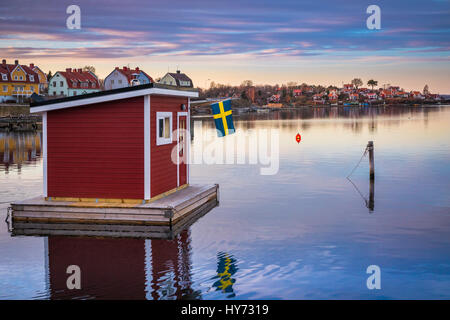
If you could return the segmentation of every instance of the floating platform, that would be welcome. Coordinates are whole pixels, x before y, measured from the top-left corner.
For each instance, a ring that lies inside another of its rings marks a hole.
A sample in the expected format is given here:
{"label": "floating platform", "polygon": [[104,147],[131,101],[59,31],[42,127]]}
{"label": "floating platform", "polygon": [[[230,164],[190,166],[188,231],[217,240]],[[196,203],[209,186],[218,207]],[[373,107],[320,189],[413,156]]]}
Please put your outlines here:
{"label": "floating platform", "polygon": [[[65,201],[44,200],[43,196],[17,202],[11,204],[13,229],[15,234],[28,234],[32,233],[39,234],[64,234],[62,230],[69,235],[81,235],[83,229],[87,234],[98,235],[112,233],[119,235],[124,232],[134,232],[138,237],[140,232],[143,237],[150,237],[152,233],[164,233],[163,237],[187,223],[197,215],[208,211],[218,204],[218,185],[189,185],[182,189],[149,203],[132,203]],[[158,226],[163,227],[158,229],[152,228],[145,228],[145,226]]]}
{"label": "floating platform", "polygon": [[118,224],[101,224],[97,223],[93,224],[85,223],[57,223],[28,221],[14,220],[11,225],[11,236],[65,236],[88,237],[117,238],[136,238],[172,240],[179,234],[205,215],[211,210],[218,205],[217,199],[213,199],[200,206],[192,212],[184,216],[175,223],[169,226],[163,225],[154,225]]}

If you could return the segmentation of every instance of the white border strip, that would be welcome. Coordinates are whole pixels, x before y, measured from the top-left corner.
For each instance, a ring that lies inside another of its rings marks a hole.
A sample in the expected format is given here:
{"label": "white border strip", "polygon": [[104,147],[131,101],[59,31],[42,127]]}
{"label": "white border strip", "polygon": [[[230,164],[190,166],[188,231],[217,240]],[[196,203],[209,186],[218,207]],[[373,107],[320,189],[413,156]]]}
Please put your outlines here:
{"label": "white border strip", "polygon": [[42,144],[43,166],[43,193],[44,197],[48,197],[47,169],[47,112],[46,112],[42,114],[42,127],[43,135]]}
{"label": "white border strip", "polygon": [[[187,127],[188,116],[188,112],[177,112],[177,187],[181,186],[180,185],[180,137],[180,116],[185,116],[186,118],[186,127]],[[187,149],[187,141],[184,141],[186,148]],[[185,151],[184,152],[187,156],[187,150],[183,150]],[[184,134],[187,135],[186,131]],[[186,135],[185,138],[187,138]],[[187,130],[186,128],[184,129]]]}
{"label": "white border strip", "polygon": [[150,130],[151,132],[150,125],[150,95],[146,95],[144,98],[144,199],[149,200],[151,196],[151,191],[150,187],[151,179],[151,166],[150,164],[151,158],[150,147],[151,149]]}
{"label": "white border strip", "polygon": [[30,113],[34,113],[50,111],[54,110],[80,106],[104,102],[134,97],[154,94],[175,96],[188,97],[198,97],[198,92],[176,90],[157,88],[149,88],[147,89],[137,90],[126,92],[106,95],[98,97],[88,98],[70,101],[51,104],[38,107],[34,107],[30,108]]}
{"label": "white border strip", "polygon": [[186,156],[187,162],[187,184],[191,183],[190,182],[190,172],[189,168],[191,163],[190,158],[191,160],[191,153],[190,155],[191,149],[191,134],[190,129],[191,131],[190,120],[190,97],[188,97],[187,119],[187,139],[186,143],[187,149],[187,158]]}

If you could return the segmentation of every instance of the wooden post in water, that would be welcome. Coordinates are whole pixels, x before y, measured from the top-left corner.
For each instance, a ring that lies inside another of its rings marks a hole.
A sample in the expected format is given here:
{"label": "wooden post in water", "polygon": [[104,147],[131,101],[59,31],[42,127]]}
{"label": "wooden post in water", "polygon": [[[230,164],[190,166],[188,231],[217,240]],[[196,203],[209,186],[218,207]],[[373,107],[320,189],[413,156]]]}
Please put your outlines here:
{"label": "wooden post in water", "polygon": [[374,180],[375,175],[374,170],[374,148],[373,141],[369,141],[367,145],[367,147],[369,154],[370,173],[370,180]]}
{"label": "wooden post in water", "polygon": [[374,179],[370,179],[369,199],[367,207],[368,207],[370,211],[373,211],[374,209]]}

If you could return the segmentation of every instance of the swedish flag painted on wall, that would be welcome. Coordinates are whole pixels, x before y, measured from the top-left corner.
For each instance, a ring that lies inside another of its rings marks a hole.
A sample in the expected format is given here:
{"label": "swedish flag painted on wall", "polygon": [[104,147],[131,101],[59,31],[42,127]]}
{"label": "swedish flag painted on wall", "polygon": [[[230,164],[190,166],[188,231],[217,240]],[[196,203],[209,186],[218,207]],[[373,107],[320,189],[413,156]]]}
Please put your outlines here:
{"label": "swedish flag painted on wall", "polygon": [[212,109],[213,117],[214,117],[217,131],[219,137],[222,137],[231,134],[235,132],[235,130],[232,118],[231,100],[225,100],[211,105]]}

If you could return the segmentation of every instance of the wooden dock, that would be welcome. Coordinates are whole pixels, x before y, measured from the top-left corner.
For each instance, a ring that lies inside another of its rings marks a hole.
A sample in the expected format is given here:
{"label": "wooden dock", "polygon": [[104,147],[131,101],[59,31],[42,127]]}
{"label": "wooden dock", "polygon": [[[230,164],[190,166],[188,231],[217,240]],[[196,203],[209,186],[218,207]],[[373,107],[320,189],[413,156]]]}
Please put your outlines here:
{"label": "wooden dock", "polygon": [[22,115],[18,116],[10,116],[0,117],[0,129],[4,129],[7,131],[35,131],[42,127],[42,117],[34,115]]}
{"label": "wooden dock", "polygon": [[124,224],[101,224],[97,223],[93,224],[85,223],[57,223],[15,220],[11,224],[11,236],[67,236],[90,237],[108,237],[158,239],[172,240],[182,231],[188,228],[211,210],[218,205],[217,199],[213,199],[202,205],[187,215],[184,216],[175,223],[169,226],[165,225],[141,225],[122,223]]}
{"label": "wooden dock", "polygon": [[[84,225],[82,229],[89,230],[88,224],[93,231],[98,230],[99,226],[94,225],[110,225],[106,227],[100,227],[101,231],[114,230],[118,231],[122,230],[116,225],[139,226],[165,226],[171,231],[181,223],[188,221],[191,216],[210,208],[212,204],[217,205],[218,201],[218,185],[190,185],[185,188],[152,202],[139,204],[102,202],[58,201],[49,201],[39,197],[17,202],[11,204],[13,228],[26,229],[28,223],[41,224],[40,228],[46,228],[53,224],[65,224],[66,229],[80,230],[80,225]],[[136,228],[126,227],[121,231],[152,232],[153,228]],[[69,229],[68,224],[72,224]]]}

